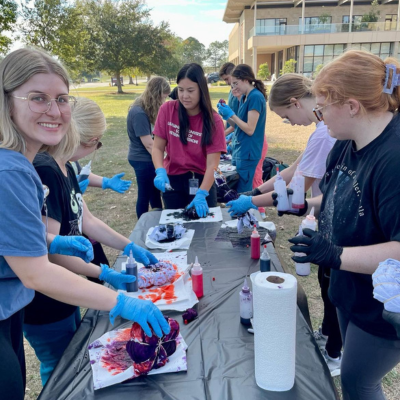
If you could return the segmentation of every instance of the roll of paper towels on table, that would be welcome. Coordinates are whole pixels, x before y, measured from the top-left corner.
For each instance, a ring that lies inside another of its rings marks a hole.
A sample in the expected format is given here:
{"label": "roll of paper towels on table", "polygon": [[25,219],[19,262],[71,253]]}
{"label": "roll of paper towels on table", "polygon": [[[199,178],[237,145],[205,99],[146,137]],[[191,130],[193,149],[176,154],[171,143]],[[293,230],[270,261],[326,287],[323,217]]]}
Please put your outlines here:
{"label": "roll of paper towels on table", "polygon": [[252,280],[254,297],[253,304],[254,311],[253,324],[254,329],[255,377],[257,385],[263,389],[271,391],[287,391],[293,387],[295,376],[295,359],[296,341],[297,281],[295,277],[289,274],[277,272],[258,273]]}

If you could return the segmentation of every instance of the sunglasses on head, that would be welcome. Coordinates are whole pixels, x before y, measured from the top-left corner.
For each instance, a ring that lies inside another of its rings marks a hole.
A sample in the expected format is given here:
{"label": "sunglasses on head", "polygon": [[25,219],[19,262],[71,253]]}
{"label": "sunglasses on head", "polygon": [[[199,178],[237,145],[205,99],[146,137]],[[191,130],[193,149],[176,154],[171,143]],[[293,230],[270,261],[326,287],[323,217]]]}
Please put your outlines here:
{"label": "sunglasses on head", "polygon": [[96,150],[100,149],[103,145],[101,141],[96,141],[98,142],[93,142],[93,143],[89,145],[82,143],[81,144],[82,146],[86,148],[90,148],[94,146],[96,146],[95,149]]}

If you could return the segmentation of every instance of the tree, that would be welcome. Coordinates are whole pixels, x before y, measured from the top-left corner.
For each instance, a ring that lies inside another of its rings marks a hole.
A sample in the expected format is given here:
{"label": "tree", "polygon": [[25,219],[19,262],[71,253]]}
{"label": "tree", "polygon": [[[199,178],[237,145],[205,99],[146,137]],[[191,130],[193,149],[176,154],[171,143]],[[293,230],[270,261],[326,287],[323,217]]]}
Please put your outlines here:
{"label": "tree", "polygon": [[189,37],[182,42],[182,64],[189,63],[196,63],[202,65],[203,61],[206,57],[206,51],[205,46],[196,39],[197,38]]}
{"label": "tree", "polygon": [[93,61],[93,55],[89,41],[89,36],[84,24],[84,19],[82,11],[80,8],[66,0],[35,0],[33,7],[23,3],[21,14],[23,22],[19,23],[23,42],[40,48],[58,57],[68,69],[72,78],[78,80],[81,76],[82,71],[93,71],[94,66]]}
{"label": "tree", "polygon": [[227,61],[228,57],[228,48],[229,42],[226,40],[221,42],[217,41],[212,42],[209,46],[206,53],[208,65],[212,66],[216,72],[222,64]]}
{"label": "tree", "polygon": [[380,14],[379,5],[378,0],[373,0],[371,4],[371,8],[370,11],[362,16],[361,22],[378,22]]}
{"label": "tree", "polygon": [[293,59],[290,59],[286,61],[281,71],[280,70],[281,75],[288,73],[294,73],[296,69],[296,65],[297,61]]}
{"label": "tree", "polygon": [[264,63],[259,66],[258,77],[262,80],[267,80],[270,75],[270,73],[268,63]]}
{"label": "tree", "polygon": [[13,32],[17,18],[17,5],[14,1],[10,0],[0,0],[0,54],[4,54],[8,51],[10,44],[11,46],[12,41],[9,37],[2,34],[3,32],[8,31]]}
{"label": "tree", "polygon": [[322,64],[318,64],[315,69],[313,76],[314,76],[314,80],[316,78],[322,69],[324,65]]}

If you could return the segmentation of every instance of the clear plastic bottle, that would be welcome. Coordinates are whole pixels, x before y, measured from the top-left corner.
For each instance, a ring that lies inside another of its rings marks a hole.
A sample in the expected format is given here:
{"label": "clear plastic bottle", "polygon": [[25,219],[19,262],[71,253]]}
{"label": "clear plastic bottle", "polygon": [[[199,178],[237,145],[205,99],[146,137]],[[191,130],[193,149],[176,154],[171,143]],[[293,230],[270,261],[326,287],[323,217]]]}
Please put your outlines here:
{"label": "clear plastic bottle", "polygon": [[199,262],[198,263],[198,258],[196,255],[195,262],[191,270],[192,284],[193,290],[198,298],[202,298],[204,294],[203,289],[203,270]]}
{"label": "clear plastic bottle", "polygon": [[286,183],[281,176],[279,170],[278,166],[277,168],[277,172],[276,177],[274,184],[274,190],[277,194],[277,199],[278,203],[277,208],[278,211],[287,211],[289,208],[289,204],[287,192]]}
{"label": "clear plastic bottle", "polygon": [[306,228],[316,231],[317,226],[317,222],[315,217],[314,214],[314,207],[312,207],[310,212],[309,215],[307,215],[305,219],[304,218],[301,225],[303,230]]}
{"label": "clear plastic bottle", "polygon": [[253,317],[253,298],[252,291],[251,293],[249,286],[248,288],[247,278],[245,278],[244,285],[241,290],[239,294],[240,298],[240,320],[242,324],[247,325],[251,325],[251,320]]}
{"label": "clear plastic bottle", "polygon": [[291,208],[297,209],[301,209],[305,207],[304,197],[305,191],[305,179],[304,177],[299,170],[299,167],[297,167],[296,171],[292,180],[293,181],[293,185],[292,190],[293,188],[292,204]]}
{"label": "clear plastic bottle", "polygon": [[264,245],[263,247],[263,251],[260,258],[260,272],[267,272],[271,271],[271,259],[267,250],[267,245]]}
{"label": "clear plastic bottle", "polygon": [[255,226],[254,224],[254,229],[251,235],[251,258],[254,259],[259,259],[260,257],[260,236],[257,230],[256,224]]}
{"label": "clear plastic bottle", "polygon": [[91,162],[93,161],[89,161],[89,163],[84,166],[81,171],[78,177],[78,182],[80,182],[88,178],[91,172]]}
{"label": "clear plastic bottle", "polygon": [[134,276],[137,278],[134,282],[126,284],[127,290],[127,292],[137,292],[138,290],[138,274],[137,265],[133,256],[132,250],[130,250],[130,254],[126,266],[126,274],[129,275]]}

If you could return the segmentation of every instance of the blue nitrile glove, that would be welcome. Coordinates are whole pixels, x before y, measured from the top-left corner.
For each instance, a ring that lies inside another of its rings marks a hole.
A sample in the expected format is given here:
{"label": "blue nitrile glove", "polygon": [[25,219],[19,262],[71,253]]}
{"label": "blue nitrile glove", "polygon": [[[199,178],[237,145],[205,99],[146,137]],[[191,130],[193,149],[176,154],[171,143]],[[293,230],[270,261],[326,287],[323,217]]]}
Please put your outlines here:
{"label": "blue nitrile glove", "polygon": [[230,118],[235,115],[235,114],[231,108],[228,105],[219,103],[218,102],[217,107],[218,111],[224,120],[228,120]]}
{"label": "blue nitrile glove", "polygon": [[190,209],[194,206],[196,210],[196,212],[200,218],[206,217],[209,211],[209,208],[207,203],[206,198],[209,194],[209,192],[205,190],[199,189],[198,190],[193,200],[186,208],[186,209]]}
{"label": "blue nitrile glove", "polygon": [[170,184],[169,178],[168,178],[166,169],[164,168],[158,168],[154,171],[156,172],[156,176],[154,179],[154,184],[157,189],[164,193],[165,191],[165,186],[166,184]]}
{"label": "blue nitrile glove", "polygon": [[99,277],[99,279],[107,283],[111,284],[114,288],[122,290],[127,290],[126,285],[128,283],[132,283],[136,280],[135,276],[123,274],[116,271],[104,264],[100,264],[102,272]]}
{"label": "blue nitrile glove", "polygon": [[111,324],[114,324],[115,318],[117,316],[136,322],[141,326],[147,336],[151,337],[152,333],[149,324],[151,325],[155,334],[159,337],[170,332],[170,327],[167,321],[159,309],[149,300],[142,300],[130,297],[120,293],[117,298],[117,304],[110,312],[109,316]]}
{"label": "blue nitrile glove", "polygon": [[243,214],[252,208],[257,210],[259,208],[253,204],[252,201],[252,196],[241,195],[240,194],[239,199],[230,201],[226,205],[231,208],[228,211],[231,216],[239,216]]}
{"label": "blue nitrile glove", "polygon": [[232,135],[233,137],[234,132],[231,133],[226,136],[226,141],[227,145],[232,139]]}
{"label": "blue nitrile glove", "polygon": [[159,262],[157,258],[151,253],[147,250],[131,242],[124,249],[123,254],[127,256],[129,256],[131,250],[132,250],[133,258],[134,256],[135,260],[141,263],[146,266],[150,264],[155,264]]}
{"label": "blue nitrile glove", "polygon": [[[81,194],[84,194],[89,184],[89,179],[85,179],[85,180],[79,182],[79,186],[80,188]],[[79,176],[80,175],[76,176],[79,177]]]}
{"label": "blue nitrile glove", "polygon": [[49,249],[49,254],[58,254],[78,257],[82,259],[87,263],[91,261],[94,257],[93,248],[91,242],[87,239],[82,236],[65,236],[57,235],[51,243]]}
{"label": "blue nitrile glove", "polygon": [[232,147],[233,146],[229,145],[227,147],[227,152],[228,154],[232,154]]}
{"label": "blue nitrile glove", "polygon": [[127,190],[128,190],[131,185],[132,181],[127,181],[120,179],[126,174],[124,173],[120,173],[115,175],[111,178],[103,177],[102,184],[102,188],[103,190],[108,189],[112,189],[112,190],[122,194]]}

